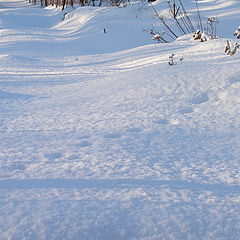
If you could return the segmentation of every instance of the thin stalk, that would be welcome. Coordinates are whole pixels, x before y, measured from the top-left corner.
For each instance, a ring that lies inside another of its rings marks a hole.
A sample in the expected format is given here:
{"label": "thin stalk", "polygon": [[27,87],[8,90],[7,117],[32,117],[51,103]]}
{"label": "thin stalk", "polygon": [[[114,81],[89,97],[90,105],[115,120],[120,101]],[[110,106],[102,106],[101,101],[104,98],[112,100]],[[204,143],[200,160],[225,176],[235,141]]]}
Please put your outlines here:
{"label": "thin stalk", "polygon": [[188,33],[192,33],[190,26],[189,26],[187,21],[186,21],[185,17],[182,17],[182,15],[183,15],[181,11],[179,11],[179,15],[182,22],[188,32]]}
{"label": "thin stalk", "polygon": [[198,5],[198,0],[195,0],[197,12],[198,20],[198,25],[200,30],[203,31],[202,20],[201,22],[201,17]]}
{"label": "thin stalk", "polygon": [[185,16],[190,27],[192,32],[195,32],[195,29],[189,16],[181,0],[178,0],[180,4]]}
{"label": "thin stalk", "polygon": [[164,17],[159,16],[159,15],[154,7],[150,1],[150,3],[155,13],[160,20],[164,25],[170,32],[174,37],[175,35],[175,38],[179,38],[178,37],[171,29],[166,23],[163,18]]}
{"label": "thin stalk", "polygon": [[183,28],[179,22],[177,18],[178,12],[179,12],[179,8],[177,8],[175,3],[173,3],[172,7],[170,1],[168,1],[169,8],[172,15],[175,21],[179,31],[183,34],[186,34],[185,30]]}

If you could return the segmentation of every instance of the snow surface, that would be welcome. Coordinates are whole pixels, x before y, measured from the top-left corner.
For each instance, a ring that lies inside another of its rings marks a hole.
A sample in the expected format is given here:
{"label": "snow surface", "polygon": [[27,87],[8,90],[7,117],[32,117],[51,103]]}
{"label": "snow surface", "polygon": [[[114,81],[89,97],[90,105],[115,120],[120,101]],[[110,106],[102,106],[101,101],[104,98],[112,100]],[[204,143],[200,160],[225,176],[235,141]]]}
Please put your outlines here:
{"label": "snow surface", "polygon": [[[128,240],[213,239],[240,240],[240,121],[240,53],[230,57],[224,53],[225,41],[240,42],[233,35],[240,22],[240,0],[203,0],[198,2],[203,17],[214,16],[219,17],[218,33],[221,39],[204,42],[192,41],[189,35],[168,44],[155,44],[143,29],[151,28],[152,24],[161,32],[161,23],[154,18],[152,8],[146,3],[129,4],[126,8],[90,7],[68,8],[65,21],[59,8],[32,6],[22,0],[0,1],[0,178],[0,240],[66,239],[77,240]],[[183,56],[183,64],[168,66],[169,57],[174,52],[177,62]],[[166,12],[167,2],[159,1],[153,4],[159,11]],[[194,14],[194,4],[189,1],[185,4]]]}

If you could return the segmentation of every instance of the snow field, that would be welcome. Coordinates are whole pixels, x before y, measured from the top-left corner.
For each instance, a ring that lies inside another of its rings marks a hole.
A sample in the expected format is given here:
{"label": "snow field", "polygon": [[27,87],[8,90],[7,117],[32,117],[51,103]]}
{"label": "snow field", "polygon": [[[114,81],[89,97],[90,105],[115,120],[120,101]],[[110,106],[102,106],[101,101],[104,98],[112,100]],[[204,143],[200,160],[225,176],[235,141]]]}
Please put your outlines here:
{"label": "snow field", "polygon": [[[231,57],[225,55],[224,50],[226,39],[233,40],[224,27],[222,33],[225,38],[203,43],[191,41],[187,35],[170,44],[154,44],[142,29],[152,24],[152,18],[148,10],[137,11],[135,6],[124,9],[92,8],[80,8],[66,15],[66,21],[61,21],[62,14],[56,8],[41,9],[29,6],[23,2],[0,1],[1,14],[0,71],[0,178],[0,239],[84,239],[88,240],[137,239],[155,240],[160,239],[240,239],[239,214],[239,158],[240,154],[239,135],[240,91],[239,53]],[[221,23],[238,20],[238,1],[202,1],[207,11],[227,12]],[[174,52],[177,59],[184,57],[183,64],[168,67],[169,56]],[[138,13],[138,18],[128,12]],[[105,26],[108,34],[101,32]]]}

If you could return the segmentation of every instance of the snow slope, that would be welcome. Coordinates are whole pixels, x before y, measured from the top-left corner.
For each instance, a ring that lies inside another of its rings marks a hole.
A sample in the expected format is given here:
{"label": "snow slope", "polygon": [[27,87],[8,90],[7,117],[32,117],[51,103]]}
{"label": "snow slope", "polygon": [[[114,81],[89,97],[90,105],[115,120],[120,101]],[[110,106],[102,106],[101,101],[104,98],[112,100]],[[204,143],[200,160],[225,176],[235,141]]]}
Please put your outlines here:
{"label": "snow slope", "polygon": [[[240,149],[240,91],[240,52],[230,57],[224,53],[225,41],[240,42],[231,35],[239,25],[240,3],[236,0],[204,0],[199,3],[203,16],[211,14],[220,18],[219,39],[202,43],[190,40],[190,35],[168,44],[157,44],[142,30],[156,24],[156,28],[162,29],[159,21],[154,19],[152,9],[145,3],[136,3],[124,8],[91,7],[77,8],[66,15],[63,22],[63,14],[58,8],[50,7],[43,9],[29,5],[23,1],[0,1],[0,137],[0,239],[7,240],[63,239],[80,240],[116,240],[123,239],[160,240],[213,239],[236,240],[240,239],[240,173],[239,169]],[[183,63],[172,67],[168,66],[169,57],[173,52],[178,60],[183,57]],[[155,2],[156,8],[164,12],[165,1]],[[191,1],[186,5],[195,12]]]}

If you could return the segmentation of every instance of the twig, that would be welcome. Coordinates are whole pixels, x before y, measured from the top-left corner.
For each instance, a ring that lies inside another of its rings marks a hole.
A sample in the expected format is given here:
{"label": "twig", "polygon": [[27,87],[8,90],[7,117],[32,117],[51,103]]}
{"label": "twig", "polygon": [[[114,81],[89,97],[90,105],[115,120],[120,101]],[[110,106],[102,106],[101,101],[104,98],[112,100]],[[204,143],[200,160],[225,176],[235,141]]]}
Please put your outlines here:
{"label": "twig", "polygon": [[183,28],[179,22],[177,18],[178,12],[179,14],[180,7],[177,7],[175,3],[175,1],[171,7],[171,3],[170,0],[168,2],[168,3],[170,11],[170,12],[172,15],[176,23],[179,30],[182,34],[186,34],[185,30]]}

